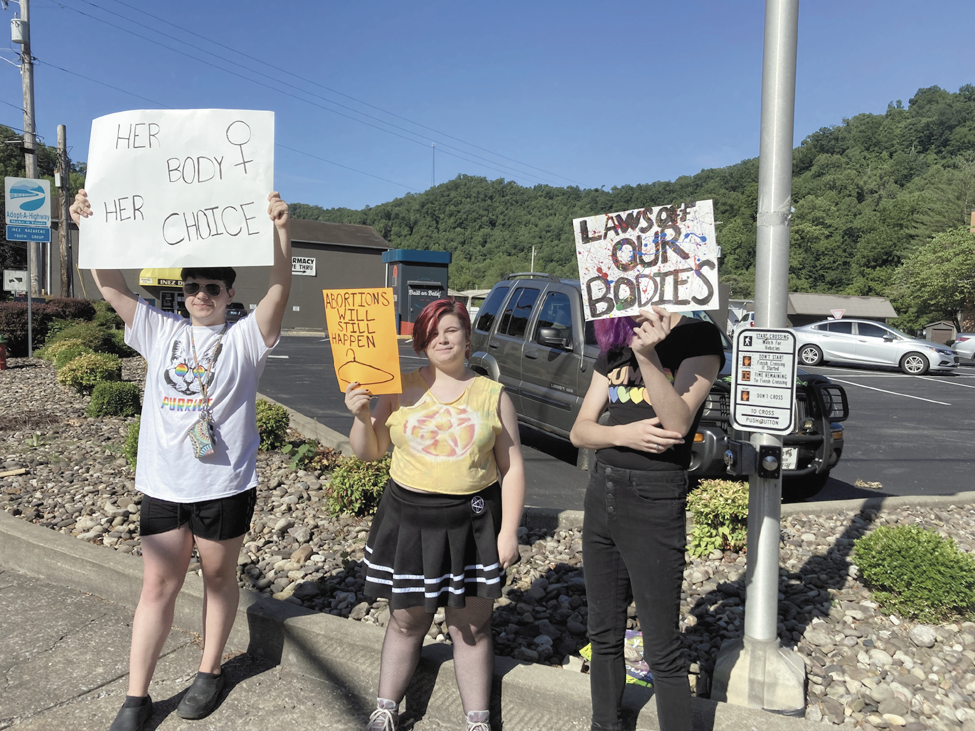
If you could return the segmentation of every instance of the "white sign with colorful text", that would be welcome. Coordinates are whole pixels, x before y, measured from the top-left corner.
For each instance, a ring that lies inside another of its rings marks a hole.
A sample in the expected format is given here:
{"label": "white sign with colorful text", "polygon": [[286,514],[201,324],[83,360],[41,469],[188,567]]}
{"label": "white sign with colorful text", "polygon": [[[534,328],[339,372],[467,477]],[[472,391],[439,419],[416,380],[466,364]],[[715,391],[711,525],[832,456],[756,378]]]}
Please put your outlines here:
{"label": "white sign with colorful text", "polygon": [[265,266],[273,264],[273,225],[267,214],[267,196],[273,189],[274,112],[212,109],[208,110],[139,110],[116,113],[93,120],[85,184],[93,214],[81,223],[79,268],[129,268],[207,266]]}
{"label": "white sign with colorful text", "polygon": [[641,309],[656,305],[671,311],[718,308],[718,256],[712,200],[705,200],[578,218],[573,221],[577,258],[587,320],[634,315]]}

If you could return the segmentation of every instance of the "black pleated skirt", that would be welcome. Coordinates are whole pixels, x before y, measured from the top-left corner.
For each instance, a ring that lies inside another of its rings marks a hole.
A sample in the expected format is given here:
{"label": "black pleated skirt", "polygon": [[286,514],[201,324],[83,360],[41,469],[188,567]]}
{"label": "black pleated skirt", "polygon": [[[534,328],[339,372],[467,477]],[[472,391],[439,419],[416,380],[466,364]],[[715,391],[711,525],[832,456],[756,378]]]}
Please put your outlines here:
{"label": "black pleated skirt", "polygon": [[365,592],[369,596],[388,599],[392,609],[422,606],[431,613],[444,606],[464,607],[467,596],[499,598],[504,584],[504,570],[500,568],[497,547],[502,515],[501,488],[497,482],[475,494],[455,495],[415,492],[404,488],[390,478],[373,522],[365,550],[366,575]]}

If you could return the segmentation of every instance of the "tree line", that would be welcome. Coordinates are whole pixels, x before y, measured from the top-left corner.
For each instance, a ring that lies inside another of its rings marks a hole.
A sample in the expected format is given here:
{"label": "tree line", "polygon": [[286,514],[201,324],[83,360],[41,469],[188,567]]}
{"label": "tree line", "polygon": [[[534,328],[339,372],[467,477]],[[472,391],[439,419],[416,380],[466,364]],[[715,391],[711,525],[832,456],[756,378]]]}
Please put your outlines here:
{"label": "tree line", "polygon": [[[892,299],[902,327],[915,328],[941,317],[959,319],[971,296],[958,291],[952,299],[929,289],[938,277],[922,277],[904,265],[932,245],[934,251],[964,251],[965,246],[933,242],[936,236],[967,241],[970,212],[975,204],[975,85],[964,85],[955,94],[935,86],[918,90],[908,103],[892,102],[883,114],[863,113],[808,135],[794,151],[789,291],[885,296]],[[713,199],[721,248],[720,277],[737,299],[751,297],[754,291],[758,170],[757,157],[730,166],[706,170],[671,181],[613,187],[609,190],[541,185],[525,187],[510,181],[463,175],[428,190],[360,210],[293,203],[290,211],[297,218],[373,226],[393,247],[451,252],[450,285],[454,289],[486,288],[510,272],[528,271],[534,246],[536,270],[569,277],[577,277],[572,218],[692,200]],[[975,269],[967,269],[951,279],[972,282]],[[941,282],[935,289],[954,288],[954,282]]]}
{"label": "tree line", "polygon": [[[972,291],[975,280],[975,238],[967,231],[975,199],[975,86],[969,84],[952,93],[936,86],[920,89],[907,103],[891,102],[883,114],[862,113],[807,136],[794,151],[789,290],[794,291],[890,297],[899,314],[898,325],[913,329],[936,319],[950,318],[962,325],[963,313],[975,309]],[[290,211],[295,218],[372,226],[392,247],[451,252],[450,285],[454,289],[486,288],[511,272],[529,271],[534,248],[535,270],[568,277],[577,277],[572,220],[584,216],[694,200],[713,199],[721,248],[720,277],[736,298],[750,298],[754,291],[758,190],[758,158],[668,181],[594,189],[540,185],[525,187],[510,181],[463,175],[428,190],[360,210],[293,203]],[[4,175],[23,176],[23,155],[13,129],[0,126],[0,167]],[[0,266],[22,268],[23,246],[0,241]],[[56,148],[38,145],[38,166],[41,177],[52,178],[56,164]],[[72,163],[71,194],[84,184],[85,163]]]}

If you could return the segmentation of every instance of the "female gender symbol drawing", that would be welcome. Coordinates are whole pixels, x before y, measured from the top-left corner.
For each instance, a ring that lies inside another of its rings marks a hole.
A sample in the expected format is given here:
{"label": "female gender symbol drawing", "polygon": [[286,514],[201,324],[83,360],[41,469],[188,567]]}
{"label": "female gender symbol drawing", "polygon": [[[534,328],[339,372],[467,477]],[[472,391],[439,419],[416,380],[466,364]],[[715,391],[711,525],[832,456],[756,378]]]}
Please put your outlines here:
{"label": "female gender symbol drawing", "polygon": [[246,164],[254,160],[247,160],[244,155],[243,146],[249,142],[251,138],[251,130],[248,124],[240,119],[230,124],[226,131],[226,137],[230,143],[239,147],[242,159],[242,163],[237,163],[233,166],[243,166],[245,176],[247,173]]}

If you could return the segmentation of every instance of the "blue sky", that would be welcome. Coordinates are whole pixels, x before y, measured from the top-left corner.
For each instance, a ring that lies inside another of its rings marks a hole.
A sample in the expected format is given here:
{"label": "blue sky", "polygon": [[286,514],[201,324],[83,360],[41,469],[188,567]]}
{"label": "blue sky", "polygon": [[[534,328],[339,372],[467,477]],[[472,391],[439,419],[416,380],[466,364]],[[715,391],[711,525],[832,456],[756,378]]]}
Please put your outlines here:
{"label": "blue sky", "polygon": [[[169,0],[163,4],[132,0],[30,0],[37,130],[47,144],[56,145],[56,125],[66,124],[72,159],[86,160],[91,119],[117,111],[144,108],[266,108],[276,113],[275,182],[285,199],[327,207],[375,205],[463,174],[514,180],[520,183],[604,187],[667,180],[758,155],[764,1],[698,0],[599,3],[559,0],[468,2],[328,2],[316,0]],[[952,91],[975,81],[974,22],[970,0],[808,0],[800,5],[795,144],[811,132],[861,112],[882,113],[891,100],[909,101],[918,88],[936,85]],[[17,67],[0,63],[0,124],[23,128],[21,80]],[[13,0],[0,15],[7,24],[18,7]],[[16,62],[12,43],[0,56]]]}

